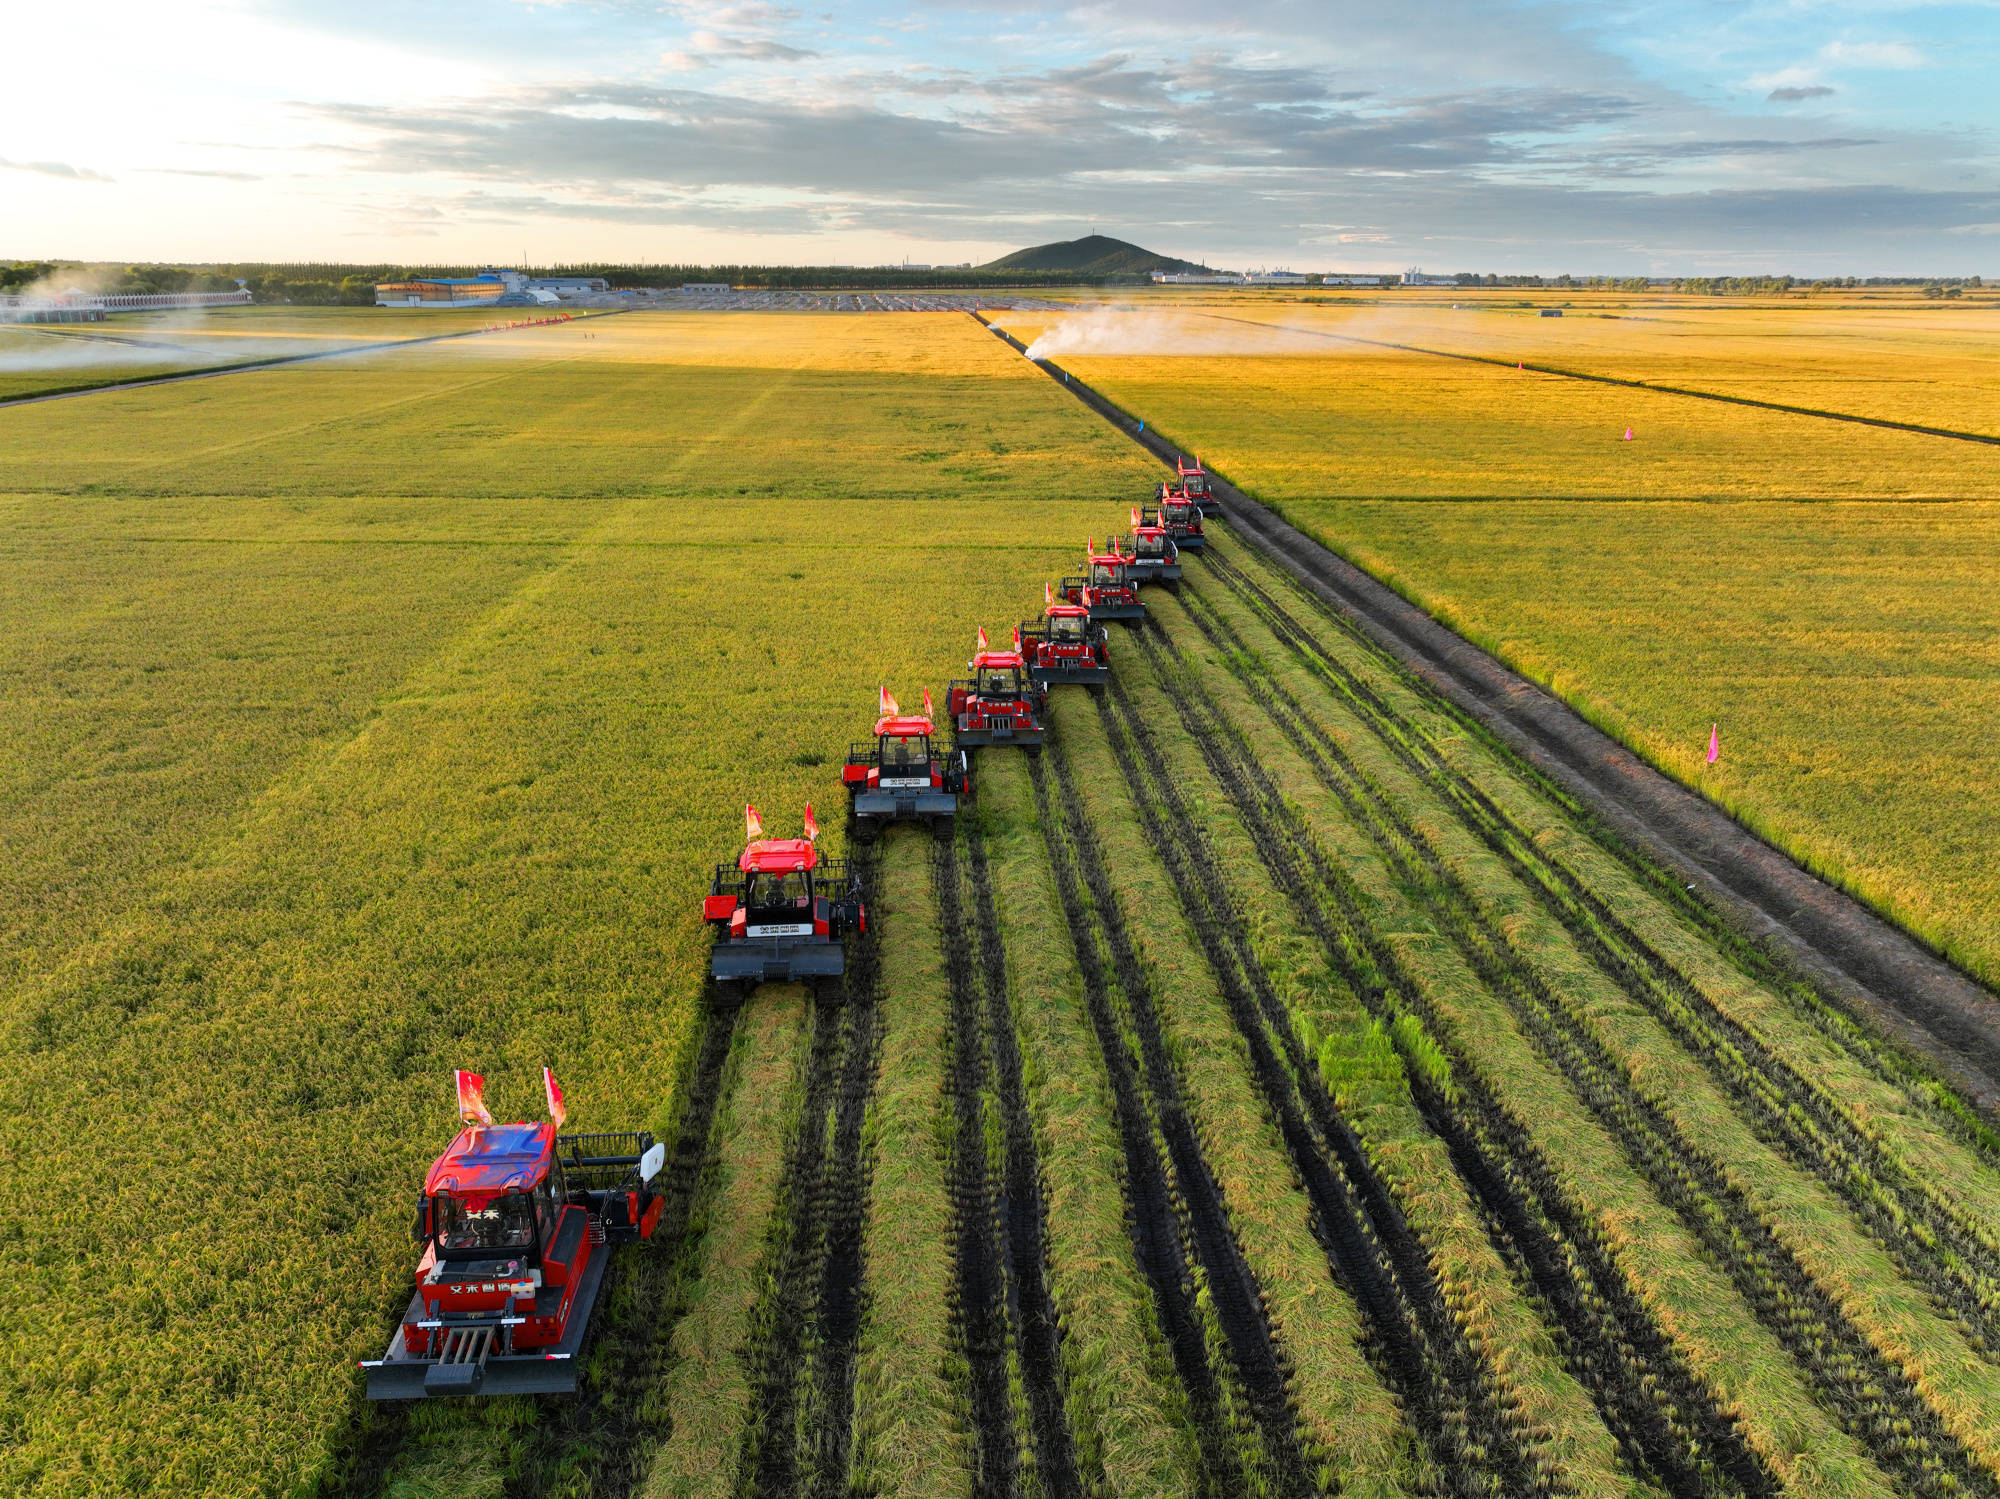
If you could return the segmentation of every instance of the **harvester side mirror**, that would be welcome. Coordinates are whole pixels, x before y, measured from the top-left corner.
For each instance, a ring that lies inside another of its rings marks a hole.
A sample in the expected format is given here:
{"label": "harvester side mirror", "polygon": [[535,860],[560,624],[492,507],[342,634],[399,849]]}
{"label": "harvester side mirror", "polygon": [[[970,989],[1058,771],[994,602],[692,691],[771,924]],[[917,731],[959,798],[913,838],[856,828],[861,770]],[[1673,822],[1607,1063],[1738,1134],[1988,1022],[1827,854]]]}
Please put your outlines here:
{"label": "harvester side mirror", "polygon": [[413,1242],[422,1243],[428,1239],[430,1232],[430,1200],[428,1195],[419,1193],[412,1231]]}
{"label": "harvester side mirror", "polygon": [[638,1168],[639,1177],[642,1183],[649,1183],[663,1168],[666,1157],[665,1146],[660,1143],[654,1143],[641,1157]]}

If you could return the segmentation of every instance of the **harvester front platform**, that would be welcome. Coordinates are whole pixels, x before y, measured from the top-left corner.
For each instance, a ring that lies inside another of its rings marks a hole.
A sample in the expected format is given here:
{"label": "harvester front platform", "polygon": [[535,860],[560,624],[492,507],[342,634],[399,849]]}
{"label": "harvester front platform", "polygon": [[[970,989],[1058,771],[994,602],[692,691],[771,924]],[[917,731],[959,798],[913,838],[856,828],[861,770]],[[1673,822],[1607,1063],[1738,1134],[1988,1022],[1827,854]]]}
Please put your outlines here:
{"label": "harvester front platform", "polygon": [[1221,507],[1212,487],[1210,477],[1198,461],[1179,454],[1176,464],[1180,493],[1186,498],[1196,504],[1203,514],[1215,513]]}
{"label": "harvester front platform", "polygon": [[1058,592],[1064,601],[1085,607],[1092,621],[1144,619],[1145,607],[1138,594],[1137,583],[1130,572],[1132,559],[1112,546],[1099,552],[1094,541],[1087,547],[1085,576],[1065,578]]}
{"label": "harvester front platform", "polygon": [[977,637],[978,650],[969,664],[971,679],[951,681],[947,690],[947,710],[954,724],[956,745],[967,748],[995,745],[1020,745],[1037,754],[1046,736],[1047,690],[1032,680],[1022,653],[1018,632],[1014,649],[1000,651],[990,650],[983,627]]}
{"label": "harvester front platform", "polygon": [[1182,552],[1205,549],[1202,512],[1198,504],[1180,491],[1161,481],[1155,506],[1142,509],[1142,523],[1161,526]]}
{"label": "harvester front platform", "polygon": [[1049,601],[1042,619],[1023,622],[1016,634],[1031,681],[1042,688],[1062,684],[1078,684],[1093,688],[1104,686],[1110,675],[1107,628],[1092,622],[1084,606],[1055,602],[1053,589],[1045,583],[1045,596]]}
{"label": "harvester front platform", "polygon": [[934,728],[930,695],[926,687],[922,715],[904,715],[885,688],[880,695],[881,714],[874,727],[874,742],[851,745],[842,780],[850,794],[855,829],[865,837],[896,821],[921,820],[941,829],[949,828],[957,812],[960,797],[971,794],[971,779],[967,754],[961,749],[940,752],[932,743]]}
{"label": "harvester front platform", "polygon": [[840,978],[845,972],[845,939],[850,932],[865,932],[866,912],[859,878],[847,861],[821,858],[816,850],[817,824],[809,804],[805,814],[805,837],[793,839],[766,839],[755,807],[745,807],[748,844],[734,865],[718,864],[702,915],[715,929],[710,976],[719,983],[793,982]]}
{"label": "harvester front platform", "polygon": [[1178,547],[1163,525],[1146,524],[1140,511],[1136,506],[1132,512],[1133,534],[1117,545],[1131,559],[1129,572],[1138,584],[1177,581],[1183,575]]}
{"label": "harvester front platform", "polygon": [[493,1125],[480,1098],[483,1078],[459,1073],[460,1112],[468,1125],[431,1167],[419,1198],[413,1235],[423,1247],[412,1297],[384,1357],[361,1362],[369,1400],[572,1393],[578,1386],[593,1311],[603,1282],[610,1246],[652,1236],[662,1203],[653,1184],[665,1161],[665,1148],[644,1132],[562,1135],[561,1093],[545,1073],[554,1118],[548,1122]]}

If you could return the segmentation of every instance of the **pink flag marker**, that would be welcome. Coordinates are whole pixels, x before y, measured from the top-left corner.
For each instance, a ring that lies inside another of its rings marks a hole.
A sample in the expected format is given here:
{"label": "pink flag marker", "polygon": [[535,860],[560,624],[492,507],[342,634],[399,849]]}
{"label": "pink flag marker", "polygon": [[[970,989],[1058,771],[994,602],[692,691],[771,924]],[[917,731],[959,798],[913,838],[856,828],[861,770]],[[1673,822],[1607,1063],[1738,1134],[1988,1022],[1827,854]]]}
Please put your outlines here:
{"label": "pink flag marker", "polygon": [[1629,441],[1633,440],[1633,429],[1628,426],[1623,435],[1623,441]]}
{"label": "pink flag marker", "polygon": [[1707,764],[1715,764],[1719,758],[1719,740],[1718,725],[1712,724],[1706,758]]}

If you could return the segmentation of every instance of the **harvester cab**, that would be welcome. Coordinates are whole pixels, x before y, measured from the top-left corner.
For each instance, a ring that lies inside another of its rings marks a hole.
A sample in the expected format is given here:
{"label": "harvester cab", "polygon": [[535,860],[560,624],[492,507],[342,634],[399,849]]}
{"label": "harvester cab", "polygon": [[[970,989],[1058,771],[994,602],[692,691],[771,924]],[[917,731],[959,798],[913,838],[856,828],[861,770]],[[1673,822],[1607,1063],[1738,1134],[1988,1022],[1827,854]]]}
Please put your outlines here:
{"label": "harvester cab", "polygon": [[1133,559],[1111,543],[1101,552],[1094,540],[1087,544],[1085,575],[1064,579],[1060,592],[1066,602],[1085,606],[1092,621],[1142,619],[1146,612],[1137,590],[1137,581],[1130,572]]}
{"label": "harvester cab", "polygon": [[1195,503],[1203,514],[1213,513],[1219,509],[1219,503],[1212,486],[1210,478],[1197,459],[1179,455],[1176,464],[1180,490],[1183,496]]}
{"label": "harvester cab", "polygon": [[860,878],[847,861],[821,858],[816,851],[817,825],[810,805],[806,806],[803,838],[766,839],[757,809],[745,806],[747,846],[734,865],[719,864],[702,915],[715,929],[710,975],[719,983],[791,982],[839,979],[844,973],[846,935],[867,930]]}
{"label": "harvester cab", "polygon": [[1033,680],[1026,665],[1018,630],[1014,649],[992,651],[982,626],[976,636],[977,651],[969,663],[970,679],[952,680],[947,689],[947,710],[954,723],[957,746],[1020,745],[1038,754],[1046,736],[1046,689]]}
{"label": "harvester cab", "polygon": [[1131,513],[1132,533],[1122,546],[1131,559],[1130,572],[1138,583],[1176,581],[1182,576],[1178,547],[1163,525],[1147,523],[1140,509],[1134,506]]}
{"label": "harvester cab", "polygon": [[1016,633],[1031,681],[1042,687],[1068,683],[1100,688],[1110,677],[1107,628],[1091,621],[1087,607],[1058,601],[1052,588],[1045,583],[1046,612],[1041,620],[1023,622]]}
{"label": "harvester cab", "polygon": [[1180,551],[1201,550],[1205,547],[1201,506],[1181,490],[1162,481],[1159,486],[1156,507],[1144,512],[1147,518],[1165,529]]}
{"label": "harvester cab", "polygon": [[855,828],[865,837],[898,820],[921,820],[941,829],[949,829],[961,796],[971,795],[969,760],[963,748],[940,752],[933,744],[934,726],[930,690],[923,690],[923,714],[905,715],[886,688],[881,689],[873,742],[852,745],[842,779],[850,794]]}
{"label": "harvester cab", "polygon": [[609,1245],[652,1237],[663,1206],[656,1185],[667,1152],[648,1132],[560,1135],[567,1116],[552,1073],[543,1069],[551,1117],[547,1122],[495,1124],[483,1101],[484,1077],[461,1071],[455,1077],[464,1128],[426,1174],[412,1233],[423,1249],[415,1273],[415,1290],[385,1356],[361,1363],[371,1401],[455,1396],[570,1393],[577,1389],[591,1317],[604,1279]]}

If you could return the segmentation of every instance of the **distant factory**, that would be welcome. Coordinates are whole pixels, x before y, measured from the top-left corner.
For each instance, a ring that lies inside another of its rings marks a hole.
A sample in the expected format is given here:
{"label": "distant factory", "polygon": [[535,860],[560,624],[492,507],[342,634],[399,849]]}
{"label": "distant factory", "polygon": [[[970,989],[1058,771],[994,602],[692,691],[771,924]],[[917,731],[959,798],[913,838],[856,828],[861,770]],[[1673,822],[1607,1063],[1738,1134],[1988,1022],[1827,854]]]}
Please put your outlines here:
{"label": "distant factory", "polygon": [[520,271],[488,268],[469,278],[422,277],[376,285],[377,306],[402,307],[412,306],[511,307],[548,306],[572,298],[607,294],[610,289],[606,278],[578,276],[535,277]]}

